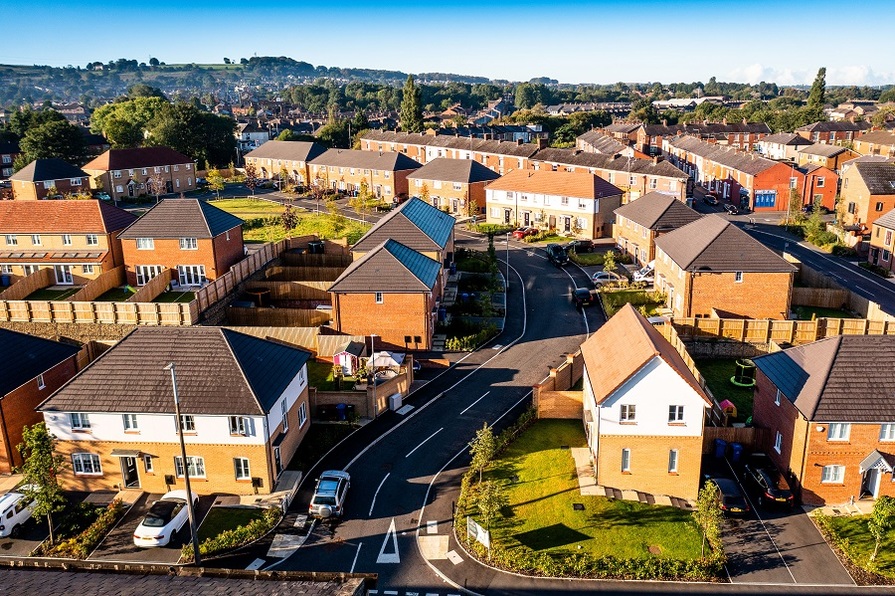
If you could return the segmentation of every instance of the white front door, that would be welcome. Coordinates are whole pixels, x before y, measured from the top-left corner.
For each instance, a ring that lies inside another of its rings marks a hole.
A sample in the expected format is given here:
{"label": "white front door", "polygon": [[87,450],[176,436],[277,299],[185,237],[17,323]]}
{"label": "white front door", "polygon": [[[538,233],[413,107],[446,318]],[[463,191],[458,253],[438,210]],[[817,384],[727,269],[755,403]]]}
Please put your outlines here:
{"label": "white front door", "polygon": [[73,285],[73,280],[71,271],[72,267],[69,265],[55,265],[54,268],[57,285]]}
{"label": "white front door", "polygon": [[197,286],[201,285],[207,281],[204,265],[178,265],[179,283],[183,286]]}

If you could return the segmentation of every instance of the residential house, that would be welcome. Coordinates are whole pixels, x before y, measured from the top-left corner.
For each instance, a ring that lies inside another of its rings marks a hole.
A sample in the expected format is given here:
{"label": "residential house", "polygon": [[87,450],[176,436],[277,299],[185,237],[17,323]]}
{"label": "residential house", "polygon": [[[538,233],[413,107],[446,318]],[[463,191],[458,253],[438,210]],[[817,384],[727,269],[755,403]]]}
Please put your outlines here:
{"label": "residential house", "polygon": [[753,424],[770,430],[770,439],[766,449],[781,470],[788,473],[801,494],[802,501],[809,505],[842,504],[863,499],[875,499],[883,495],[895,496],[895,479],[892,474],[895,463],[895,386],[889,366],[873,366],[872,363],[890,363],[895,357],[895,336],[841,335],[754,358],[757,369],[755,386]]}
{"label": "residential house", "polygon": [[833,144],[841,144],[850,143],[863,132],[868,130],[872,127],[868,122],[830,121],[820,121],[797,128],[794,132],[814,143]]}
{"label": "residential house", "polygon": [[[143,147],[126,149],[110,149],[85,165],[84,170],[91,178],[91,187],[105,191],[115,200],[125,197],[134,197],[151,194],[181,193],[195,189],[196,165],[194,160],[168,147]],[[153,187],[153,180],[161,179],[165,187],[158,189]]]}
{"label": "residential house", "polygon": [[257,176],[264,180],[278,179],[284,169],[290,180],[301,187],[308,187],[311,183],[308,162],[326,151],[325,147],[315,142],[271,140],[256,148],[244,156],[245,164],[254,166]]}
{"label": "residential house", "polygon": [[783,132],[770,135],[758,141],[756,151],[762,156],[772,160],[786,160],[795,162],[798,158],[798,153],[801,148],[812,145],[811,141],[795,133],[790,133]]}
{"label": "residential house", "polygon": [[724,316],[733,318],[784,319],[789,317],[795,267],[727,220],[717,215],[708,215],[661,236],[655,240],[655,288],[666,295],[667,305],[677,318]]}
{"label": "residential house", "polygon": [[579,237],[594,239],[611,235],[611,225],[614,220],[613,211],[621,205],[622,191],[596,175],[584,172],[566,172],[542,170],[514,170],[488,185],[485,190],[487,207],[486,219],[487,223],[536,226]]}
{"label": "residential house", "polygon": [[637,141],[637,133],[641,126],[641,123],[614,122],[601,129],[604,133],[612,137],[626,145],[634,145]]}
{"label": "residential house", "polygon": [[837,107],[830,110],[825,110],[832,121],[839,121],[846,120],[851,122],[860,121],[870,121],[872,117],[879,111],[879,106],[877,102],[872,100],[852,100],[852,101],[841,103]]}
{"label": "residential house", "polygon": [[501,176],[476,161],[441,158],[436,158],[408,176],[409,191],[414,197],[424,198],[424,191],[433,207],[444,210],[455,215],[475,215],[482,212],[485,206],[485,185]]}
{"label": "residential house", "polygon": [[57,158],[41,158],[33,161],[19,171],[9,177],[12,184],[13,196],[15,200],[41,200],[49,198],[60,198],[65,194],[75,194],[89,192],[88,176],[83,170]]}
{"label": "residential house", "polygon": [[839,176],[834,170],[815,164],[802,166],[795,169],[801,174],[797,179],[797,190],[804,206],[813,205],[818,203],[831,211],[835,210],[836,199],[838,192]]}
{"label": "residential house", "polygon": [[895,258],[892,257],[895,252],[895,209],[887,212],[872,223],[869,241],[870,246],[867,259],[869,263],[883,268],[889,271],[895,270]]}
{"label": "residential house", "polygon": [[0,445],[0,474],[10,474],[23,463],[18,447],[23,439],[23,427],[40,423],[44,418],[34,409],[77,373],[77,357],[79,347],[5,329],[0,329]]}
{"label": "residential house", "polygon": [[329,149],[309,161],[311,180],[320,179],[328,189],[353,195],[360,191],[361,183],[365,182],[369,191],[376,196],[389,201],[396,201],[408,196],[408,175],[420,168],[420,164],[402,153],[394,152],[378,152],[342,149]]}
{"label": "residential house", "polygon": [[584,363],[583,386],[584,424],[598,485],[623,490],[634,490],[652,494],[695,500],[699,490],[705,413],[712,403],[680,355],[650,323],[629,303],[580,346]]}
{"label": "residential house", "polygon": [[333,311],[333,326],[338,332],[355,335],[377,335],[376,349],[406,349],[429,350],[432,346],[432,338],[443,288],[442,263],[389,238],[355,260],[333,283],[328,290],[332,295]]}
{"label": "residential house", "polygon": [[[91,491],[136,488],[153,494],[184,487],[184,468],[188,469],[192,490],[199,495],[272,493],[277,479],[288,464],[309,428],[307,363],[310,353],[290,346],[217,327],[139,327],[79,373],[38,407],[56,441],[56,450],[68,462],[58,478],[65,490]],[[186,467],[182,459],[179,433],[187,447]],[[180,421],[175,418],[174,382],[180,409]]]}
{"label": "residential house", "polygon": [[200,286],[223,275],[236,263],[244,258],[244,248],[242,230],[242,220],[206,202],[193,199],[166,199],[154,206],[136,221],[118,235],[121,240],[128,284],[143,285],[167,268],[177,271],[176,280],[180,286],[191,287]]}
{"label": "residential house", "polygon": [[[594,129],[580,135],[576,138],[576,149],[590,153],[599,153],[609,155],[613,155],[618,154],[627,157],[634,157],[634,150],[630,145],[623,143],[612,136],[606,134],[600,130]],[[638,157],[643,157],[643,155],[638,155]]]}
{"label": "residential house", "polygon": [[0,272],[14,281],[46,268],[54,269],[56,285],[81,285],[124,263],[121,243],[116,234],[138,219],[133,214],[98,200],[77,201],[0,201]]}
{"label": "residential house", "polygon": [[21,152],[18,143],[14,141],[0,141],[0,180],[8,180],[13,174],[13,164],[16,158]]}
{"label": "residential house", "polygon": [[747,122],[729,123],[726,120],[720,123],[700,122],[674,125],[660,124],[640,124],[636,132],[636,148],[643,153],[652,156],[663,153],[664,141],[682,135],[692,136],[708,143],[726,145],[746,151],[754,150],[760,140],[772,133],[766,123],[760,122],[751,123]]}
{"label": "residential house", "polygon": [[852,144],[854,151],[861,155],[878,155],[891,158],[895,158],[895,133],[887,130],[874,131],[866,132],[857,137]]}
{"label": "residential house", "polygon": [[687,206],[672,195],[653,191],[634,201],[615,209],[615,223],[613,227],[613,238],[622,253],[631,255],[638,263],[647,264],[655,259],[655,238],[699,219],[702,215]]}
{"label": "residential house", "polygon": [[816,143],[805,147],[801,147],[798,152],[797,161],[798,165],[819,165],[832,170],[838,171],[843,163],[852,160],[860,155],[847,147],[820,143]]}
{"label": "residential house", "polygon": [[877,158],[869,161],[866,157],[847,162],[843,167],[840,175],[841,181],[840,189],[841,219],[844,226],[860,226],[862,230],[869,231],[873,223],[884,214],[895,208],[895,160]]}
{"label": "residential house", "polygon": [[270,131],[266,128],[260,128],[255,122],[238,122],[236,128],[235,135],[237,142],[237,147],[240,153],[243,154],[256,149],[270,140]]}

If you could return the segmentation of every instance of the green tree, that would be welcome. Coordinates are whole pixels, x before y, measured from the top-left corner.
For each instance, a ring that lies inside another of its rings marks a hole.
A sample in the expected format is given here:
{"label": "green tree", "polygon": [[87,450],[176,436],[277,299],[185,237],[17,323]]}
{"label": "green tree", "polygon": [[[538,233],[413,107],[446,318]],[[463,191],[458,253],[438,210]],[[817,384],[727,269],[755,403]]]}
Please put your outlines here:
{"label": "green tree", "polygon": [[369,186],[366,180],[362,180],[356,195],[349,200],[349,204],[361,218],[362,222],[365,222],[365,215],[370,211],[375,198],[373,194],[369,191]]}
{"label": "green tree", "polygon": [[287,205],[281,216],[281,221],[287,236],[291,236],[291,232],[298,226],[299,220],[298,214],[292,205]]}
{"label": "green tree", "polygon": [[17,446],[24,463],[17,471],[23,475],[23,484],[20,488],[26,498],[34,500],[33,516],[37,518],[46,517],[48,525],[50,545],[55,543],[53,520],[53,514],[62,510],[66,502],[58,479],[65,462],[64,456],[55,452],[55,439],[49,432],[44,422],[23,428],[23,441]]}
{"label": "green tree", "polygon": [[54,120],[29,129],[20,143],[21,152],[19,163],[26,165],[37,158],[58,158],[76,164],[82,163],[85,152],[84,137],[78,128],[65,121]]}
{"label": "green tree", "polygon": [[91,117],[91,130],[96,133],[103,134],[114,148],[129,148],[142,146],[147,142],[146,133],[154,124],[156,120],[163,111],[169,108],[169,103],[165,98],[157,96],[137,96],[130,100],[104,105],[96,109]]}
{"label": "green tree", "polygon": [[470,468],[478,473],[480,483],[482,480],[482,475],[484,470],[496,454],[496,441],[492,429],[487,423],[483,423],[482,429],[478,430],[473,440],[469,443],[471,459]]}
{"label": "green tree", "polygon": [[417,133],[422,132],[423,128],[421,94],[421,89],[415,83],[412,75],[408,75],[407,79],[403,88],[403,95],[400,107],[400,121],[401,129],[405,132],[412,132]]}
{"label": "green tree", "polygon": [[227,163],[232,159],[236,148],[236,140],[234,135],[236,128],[236,122],[230,118],[218,116],[202,110],[192,103],[180,102],[168,106],[151,123],[148,140],[153,145],[169,147],[195,159],[200,169]]}
{"label": "green tree", "polygon": [[814,110],[822,110],[825,103],[825,82],[826,68],[822,66],[818,71],[809,92],[807,103],[808,107]]}
{"label": "green tree", "polygon": [[217,169],[210,169],[206,175],[206,180],[210,189],[216,192],[219,199],[220,197],[220,193],[225,187],[225,182],[221,172]]}
{"label": "green tree", "polygon": [[794,188],[790,190],[787,208],[788,223],[797,224],[801,222],[804,218],[802,210],[802,197],[800,191]]}
{"label": "green tree", "polygon": [[868,521],[868,529],[875,541],[874,550],[869,559],[871,562],[875,561],[882,543],[887,536],[895,521],[895,499],[889,496],[883,495],[878,498],[875,502]]}
{"label": "green tree", "polygon": [[616,256],[614,252],[610,250],[604,255],[603,266],[603,270],[609,272],[615,272],[617,265],[616,260]]}
{"label": "green tree", "polygon": [[254,164],[250,162],[245,164],[244,171],[245,179],[244,184],[251,192],[254,197],[255,189],[258,185],[260,181],[258,177],[257,170]]}
{"label": "green tree", "polygon": [[501,509],[508,504],[508,499],[506,494],[501,485],[495,481],[490,480],[481,483],[477,488],[477,495],[476,504],[481,518],[486,528],[490,530],[492,523],[500,514]]}
{"label": "green tree", "polygon": [[277,137],[277,140],[282,141],[289,141],[294,140],[293,138],[294,134],[292,130],[288,129],[283,129],[285,130],[281,131]]}
{"label": "green tree", "polygon": [[706,558],[706,542],[713,549],[717,547],[720,541],[721,525],[723,514],[721,508],[721,496],[717,486],[712,482],[707,482],[699,492],[696,509],[693,513],[693,517],[703,536],[701,557]]}

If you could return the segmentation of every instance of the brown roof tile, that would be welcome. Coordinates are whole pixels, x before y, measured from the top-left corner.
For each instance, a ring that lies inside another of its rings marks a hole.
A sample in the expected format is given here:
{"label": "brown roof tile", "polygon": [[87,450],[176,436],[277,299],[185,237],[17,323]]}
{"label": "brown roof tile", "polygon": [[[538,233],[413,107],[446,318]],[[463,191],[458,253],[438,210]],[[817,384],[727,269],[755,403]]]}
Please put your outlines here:
{"label": "brown roof tile", "polygon": [[84,170],[100,170],[105,171],[131,169],[171,165],[191,164],[194,160],[168,147],[144,147],[142,148],[118,149],[110,149],[94,159],[84,166]]}
{"label": "brown roof tile", "polygon": [[649,229],[660,231],[666,231],[678,228],[690,223],[700,218],[701,214],[688,207],[672,195],[665,193],[653,191],[616,209],[614,213]]}
{"label": "brown roof tile", "polygon": [[92,233],[103,234],[123,229],[138,219],[133,214],[98,200],[69,201],[0,201],[0,234],[13,233],[59,234],[74,233]]}
{"label": "brown roof tile", "polygon": [[502,190],[524,192],[539,193],[578,198],[598,198],[622,195],[622,190],[597,176],[586,172],[566,172],[542,170],[514,170],[486,186],[491,190]]}

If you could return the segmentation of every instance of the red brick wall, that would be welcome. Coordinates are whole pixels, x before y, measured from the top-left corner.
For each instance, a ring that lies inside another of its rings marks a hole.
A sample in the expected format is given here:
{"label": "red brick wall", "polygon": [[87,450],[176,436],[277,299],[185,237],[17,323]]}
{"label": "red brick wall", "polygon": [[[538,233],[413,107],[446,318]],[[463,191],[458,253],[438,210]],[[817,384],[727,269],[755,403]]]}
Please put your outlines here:
{"label": "red brick wall", "polygon": [[777,194],[776,206],[772,207],[756,207],[754,211],[787,211],[790,194],[790,178],[797,178],[797,188],[801,186],[804,175],[788,165],[780,163],[754,176],[752,195],[753,204],[756,191],[775,190]]}
{"label": "red brick wall", "polygon": [[0,402],[4,425],[0,430],[2,441],[0,448],[0,473],[8,474],[12,472],[12,468],[23,463],[17,448],[22,441],[22,430],[25,425],[32,425],[43,421],[43,415],[34,410],[37,406],[77,373],[76,357],[73,356],[44,373],[45,388],[39,390],[36,378],[9,393]]}
{"label": "red brick wall", "polygon": [[[377,334],[376,349],[430,349],[432,332],[431,315],[435,303],[431,295],[421,294],[383,294],[383,304],[375,304],[375,294],[333,294],[333,308],[335,325],[337,330],[354,335],[364,335]],[[420,336],[422,340],[420,344],[413,343],[406,345],[404,341],[405,336]]]}
{"label": "red brick wall", "polygon": [[[780,406],[776,405],[776,387],[759,369],[756,374],[756,384],[753,401],[753,423],[758,427],[770,429],[769,444],[759,447],[768,453],[782,471],[792,470],[797,476],[801,475],[805,442],[804,434],[807,422],[797,409],[785,396],[781,395]],[[777,432],[781,432],[782,440],[780,453],[775,452],[774,441]]]}
{"label": "red brick wall", "polygon": [[245,257],[244,246],[241,226],[237,226],[227,232],[219,235],[212,240],[214,254],[215,256],[215,270],[213,275],[206,273],[209,279],[213,279],[222,275],[229,271],[230,268]]}
{"label": "red brick wall", "polygon": [[[814,171],[807,175],[801,177],[799,183],[799,189],[802,199],[803,206],[813,204],[815,195],[821,195],[821,204],[828,209],[833,210],[835,205],[835,200],[838,190],[838,175],[832,170],[824,168]],[[817,187],[819,177],[823,179],[823,187]]]}
{"label": "red brick wall", "polygon": [[[29,182],[13,181],[13,194],[15,200],[41,200],[46,198],[49,193],[49,189],[44,188],[43,181],[35,183]],[[82,182],[81,186],[72,186],[69,179],[59,180],[55,181],[56,191],[64,195],[71,193],[89,193],[90,191],[88,178],[81,178]]]}
{"label": "red brick wall", "polygon": [[[702,458],[702,437],[630,436],[600,435],[599,440],[599,453],[597,463],[597,481],[598,485],[624,490],[635,490],[655,495],[665,495],[695,500],[698,492],[700,467]],[[672,448],[678,450],[678,473],[668,472],[669,452]],[[624,448],[631,449],[630,472],[621,472],[621,453]]]}
{"label": "red brick wall", "polygon": [[[132,285],[136,285],[136,266],[143,265],[159,265],[176,270],[178,265],[204,265],[206,276],[209,280],[213,280],[227,270],[218,273],[216,264],[212,239],[197,239],[198,250],[181,250],[178,238],[173,239],[154,239],[154,250],[137,250],[135,239],[122,239],[122,247],[128,283]],[[234,241],[234,236],[231,232],[231,242],[235,244],[242,244]],[[241,230],[237,239],[241,242]],[[242,248],[240,247],[240,259],[242,255]]]}
{"label": "red brick wall", "polygon": [[[689,300],[689,310],[685,296],[684,316],[709,316],[713,307],[750,318],[761,318],[784,319],[788,316],[791,299],[793,273],[751,273],[745,272],[741,283],[735,282],[735,273],[709,274],[693,274]],[[671,281],[679,285],[676,278]]]}

